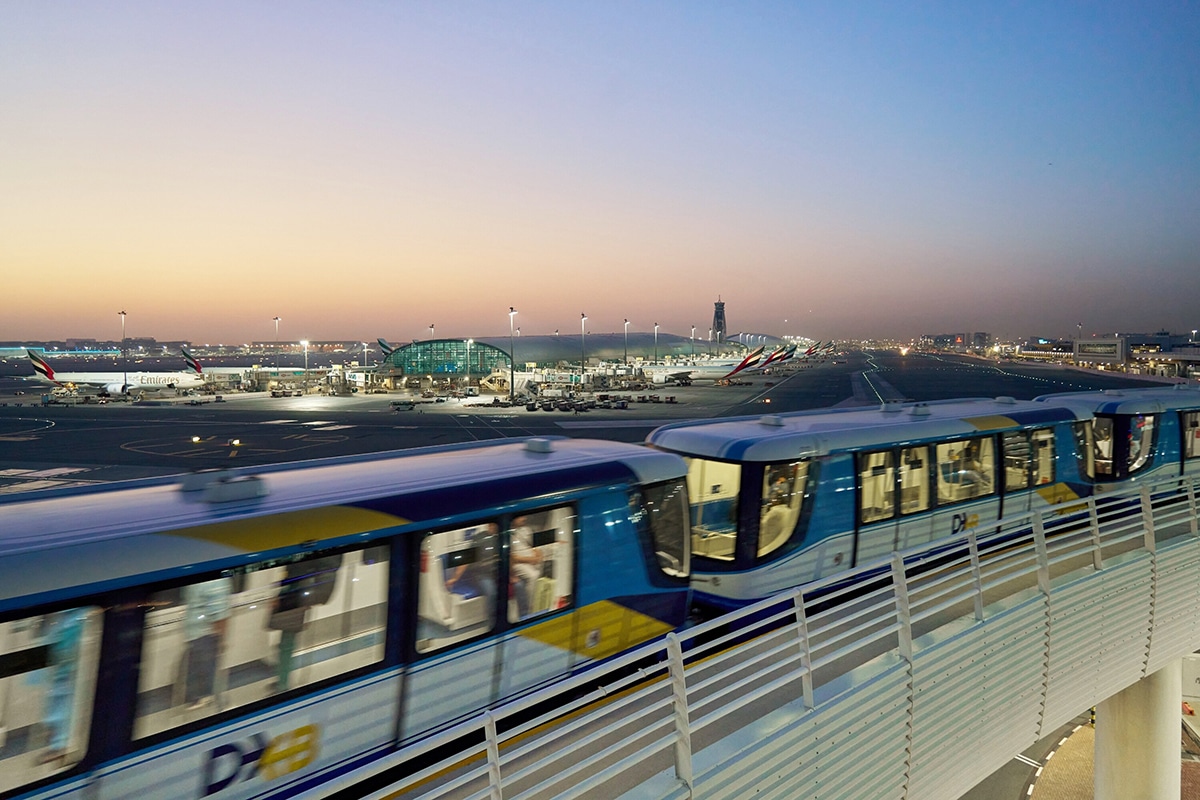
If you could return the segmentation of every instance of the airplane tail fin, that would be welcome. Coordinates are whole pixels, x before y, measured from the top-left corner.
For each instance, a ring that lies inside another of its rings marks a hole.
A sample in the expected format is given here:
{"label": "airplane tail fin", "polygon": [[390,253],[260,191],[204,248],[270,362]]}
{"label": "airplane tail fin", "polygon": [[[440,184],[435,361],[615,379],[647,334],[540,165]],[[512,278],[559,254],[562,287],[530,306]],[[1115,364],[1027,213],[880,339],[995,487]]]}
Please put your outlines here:
{"label": "airplane tail fin", "polygon": [[380,337],[376,340],[380,346],[384,356],[387,357],[396,349],[388,343],[384,338]]}
{"label": "airplane tail fin", "polygon": [[200,364],[190,352],[185,348],[181,347],[181,351],[186,363],[188,370],[193,372],[199,375],[203,374],[202,369]]}
{"label": "airplane tail fin", "polygon": [[30,350],[27,350],[27,354],[32,363],[35,372],[46,380],[57,383],[53,368],[41,357]]}

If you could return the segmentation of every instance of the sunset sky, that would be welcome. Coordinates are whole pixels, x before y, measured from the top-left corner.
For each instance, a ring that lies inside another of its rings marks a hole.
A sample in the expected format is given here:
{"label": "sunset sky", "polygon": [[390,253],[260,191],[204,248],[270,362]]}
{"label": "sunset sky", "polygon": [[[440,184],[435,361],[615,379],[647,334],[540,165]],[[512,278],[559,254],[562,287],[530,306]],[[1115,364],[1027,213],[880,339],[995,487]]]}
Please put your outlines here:
{"label": "sunset sky", "polygon": [[819,338],[984,331],[1003,337],[1168,329],[1200,328],[1200,4],[1183,2],[466,2],[6,2],[0,13],[0,340],[119,337],[121,309],[131,336],[230,342],[273,339],[278,315],[281,339],[422,338],[507,334],[510,305],[525,333],[577,332],[584,311],[591,332],[633,330],[707,331],[717,296],[725,301],[730,329]]}

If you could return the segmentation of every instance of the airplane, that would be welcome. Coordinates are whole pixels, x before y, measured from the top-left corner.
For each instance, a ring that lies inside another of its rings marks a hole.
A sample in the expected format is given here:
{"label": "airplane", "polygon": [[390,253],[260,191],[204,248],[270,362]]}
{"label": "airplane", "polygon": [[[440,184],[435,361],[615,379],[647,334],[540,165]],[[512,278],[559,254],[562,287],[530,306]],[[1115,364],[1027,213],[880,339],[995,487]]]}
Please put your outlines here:
{"label": "airplane", "polygon": [[190,389],[202,387],[205,381],[201,366],[191,353],[180,348],[188,369],[174,372],[58,372],[42,357],[27,349],[27,353],[35,371],[34,380],[51,384],[71,394],[77,393],[82,389],[85,394],[95,394],[102,397],[133,395],[170,389]]}
{"label": "airplane", "polygon": [[727,379],[755,365],[761,357],[765,348],[761,345],[739,362],[727,360],[700,362],[691,365],[649,366],[642,367],[642,372],[654,383],[662,383],[675,382],[686,385],[695,380],[722,380]]}

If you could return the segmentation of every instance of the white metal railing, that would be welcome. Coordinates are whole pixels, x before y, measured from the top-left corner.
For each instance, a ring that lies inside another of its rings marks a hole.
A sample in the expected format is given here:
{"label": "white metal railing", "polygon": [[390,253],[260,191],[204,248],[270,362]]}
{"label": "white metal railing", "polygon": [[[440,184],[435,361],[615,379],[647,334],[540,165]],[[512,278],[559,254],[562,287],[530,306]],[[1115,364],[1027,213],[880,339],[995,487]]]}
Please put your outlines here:
{"label": "white metal railing", "polygon": [[[1000,520],[930,551],[908,551],[844,574],[768,599],[744,610],[676,633],[524,699],[506,705],[345,779],[340,786],[397,766],[423,764],[435,747],[472,736],[479,742],[370,796],[427,798],[660,797],[837,797],[956,798],[1024,748],[1093,704],[1200,646],[1200,540],[1195,479],[1178,479]],[[563,695],[577,698],[530,719],[531,710]]]}

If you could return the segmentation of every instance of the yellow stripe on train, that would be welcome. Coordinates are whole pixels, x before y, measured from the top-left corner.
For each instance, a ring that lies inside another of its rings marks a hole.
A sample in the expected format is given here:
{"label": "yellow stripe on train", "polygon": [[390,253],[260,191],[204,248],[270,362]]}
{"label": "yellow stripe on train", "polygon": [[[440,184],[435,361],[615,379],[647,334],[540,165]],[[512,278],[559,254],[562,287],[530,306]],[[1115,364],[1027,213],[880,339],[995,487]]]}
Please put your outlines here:
{"label": "yellow stripe on train", "polygon": [[574,613],[562,615],[522,630],[521,635],[547,645],[562,649],[569,649],[579,655],[592,659],[603,659],[672,631],[671,626],[655,618],[626,607],[616,602],[605,600],[577,609]]}
{"label": "yellow stripe on train", "polygon": [[348,506],[332,506],[295,511],[283,512],[267,516],[213,523],[165,532],[169,535],[211,542],[247,552],[257,552],[374,531],[407,524],[408,520],[378,511]]}

